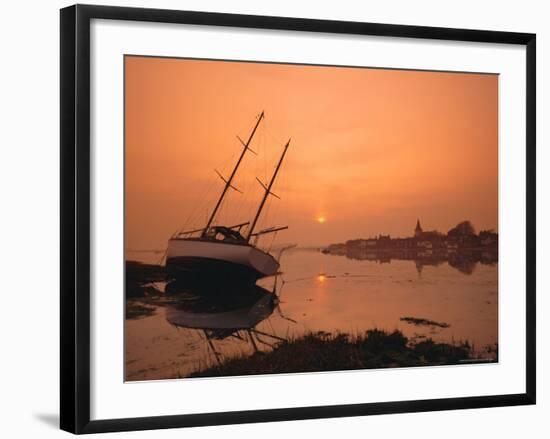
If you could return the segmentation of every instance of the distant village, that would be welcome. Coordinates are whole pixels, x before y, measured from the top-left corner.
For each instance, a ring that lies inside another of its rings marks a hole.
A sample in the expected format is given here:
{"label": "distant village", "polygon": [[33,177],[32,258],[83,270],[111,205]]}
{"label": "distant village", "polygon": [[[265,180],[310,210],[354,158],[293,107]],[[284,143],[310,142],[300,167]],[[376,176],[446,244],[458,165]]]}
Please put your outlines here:
{"label": "distant village", "polygon": [[464,221],[460,223],[445,234],[435,230],[424,231],[418,219],[413,236],[402,238],[393,238],[389,235],[380,235],[374,238],[349,240],[343,243],[329,245],[323,252],[333,254],[346,254],[352,251],[371,251],[375,252],[386,251],[410,251],[428,253],[436,252],[471,251],[478,250],[496,252],[498,248],[498,234],[492,230],[484,230],[477,233],[470,221]]}

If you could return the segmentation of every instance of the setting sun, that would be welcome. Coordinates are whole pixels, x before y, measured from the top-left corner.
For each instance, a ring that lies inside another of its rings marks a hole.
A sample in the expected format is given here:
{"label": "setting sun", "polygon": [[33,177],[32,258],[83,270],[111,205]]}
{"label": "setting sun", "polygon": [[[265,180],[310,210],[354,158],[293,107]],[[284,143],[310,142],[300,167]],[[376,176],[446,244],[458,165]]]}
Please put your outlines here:
{"label": "setting sun", "polygon": [[326,219],[325,217],[321,216],[316,219],[318,223],[322,224],[325,223]]}

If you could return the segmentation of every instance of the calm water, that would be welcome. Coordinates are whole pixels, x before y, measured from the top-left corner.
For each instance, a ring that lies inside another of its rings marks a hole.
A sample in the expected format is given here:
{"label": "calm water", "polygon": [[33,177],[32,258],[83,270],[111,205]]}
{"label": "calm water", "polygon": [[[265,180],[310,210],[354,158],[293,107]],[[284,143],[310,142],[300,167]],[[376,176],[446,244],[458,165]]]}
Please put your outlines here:
{"label": "calm water", "polygon": [[[190,307],[158,306],[152,316],[126,320],[126,375],[128,380],[145,380],[183,377],[196,370],[214,365],[225,358],[240,354],[248,355],[257,350],[269,350],[278,340],[318,331],[356,334],[375,327],[388,330],[399,329],[408,337],[423,335],[445,342],[467,340],[480,350],[498,342],[498,265],[473,264],[466,273],[444,262],[434,265],[421,265],[413,261],[399,260],[383,263],[375,261],[350,259],[344,256],[327,255],[311,250],[294,249],[285,253],[281,260],[282,275],[274,286],[274,279],[266,279],[257,283],[260,287],[251,292],[241,304],[213,300],[197,303]],[[432,326],[418,326],[401,321],[401,317],[416,317],[449,324],[448,329]],[[269,294],[275,288],[277,299]]]}

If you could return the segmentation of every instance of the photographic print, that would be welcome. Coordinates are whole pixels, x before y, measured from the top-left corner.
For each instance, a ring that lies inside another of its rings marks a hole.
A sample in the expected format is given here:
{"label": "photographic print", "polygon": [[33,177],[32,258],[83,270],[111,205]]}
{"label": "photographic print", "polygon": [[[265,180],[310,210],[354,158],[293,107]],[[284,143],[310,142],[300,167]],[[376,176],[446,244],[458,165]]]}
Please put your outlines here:
{"label": "photographic print", "polygon": [[452,365],[459,368],[498,360],[498,75],[492,74],[174,58],[126,55],[124,59],[125,265],[125,381],[129,381]]}

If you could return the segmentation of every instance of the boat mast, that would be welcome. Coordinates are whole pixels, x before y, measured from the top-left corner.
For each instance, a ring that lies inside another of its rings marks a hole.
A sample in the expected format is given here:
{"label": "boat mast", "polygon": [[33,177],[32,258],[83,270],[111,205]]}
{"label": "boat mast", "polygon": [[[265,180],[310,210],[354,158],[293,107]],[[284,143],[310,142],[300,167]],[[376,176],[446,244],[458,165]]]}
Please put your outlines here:
{"label": "boat mast", "polygon": [[248,242],[253,234],[256,225],[266,201],[268,196],[272,194],[271,189],[274,183],[288,148],[290,143],[291,139],[289,139],[285,146],[279,161],[269,184],[267,187],[259,180],[258,180],[262,186],[264,188],[265,192],[259,207],[248,231],[247,240]]}
{"label": "boat mast", "polygon": [[264,111],[262,111],[246,143],[244,142],[238,137],[239,141],[243,144],[243,149],[241,154],[228,180],[226,180],[218,174],[224,180],[226,184],[216,205],[205,227],[202,232],[201,236],[204,237],[211,225],[221,205],[227,191],[230,188],[237,189],[232,186],[232,181],[241,162],[247,150],[250,150],[249,146],[256,131],[260,123],[264,116]]}

